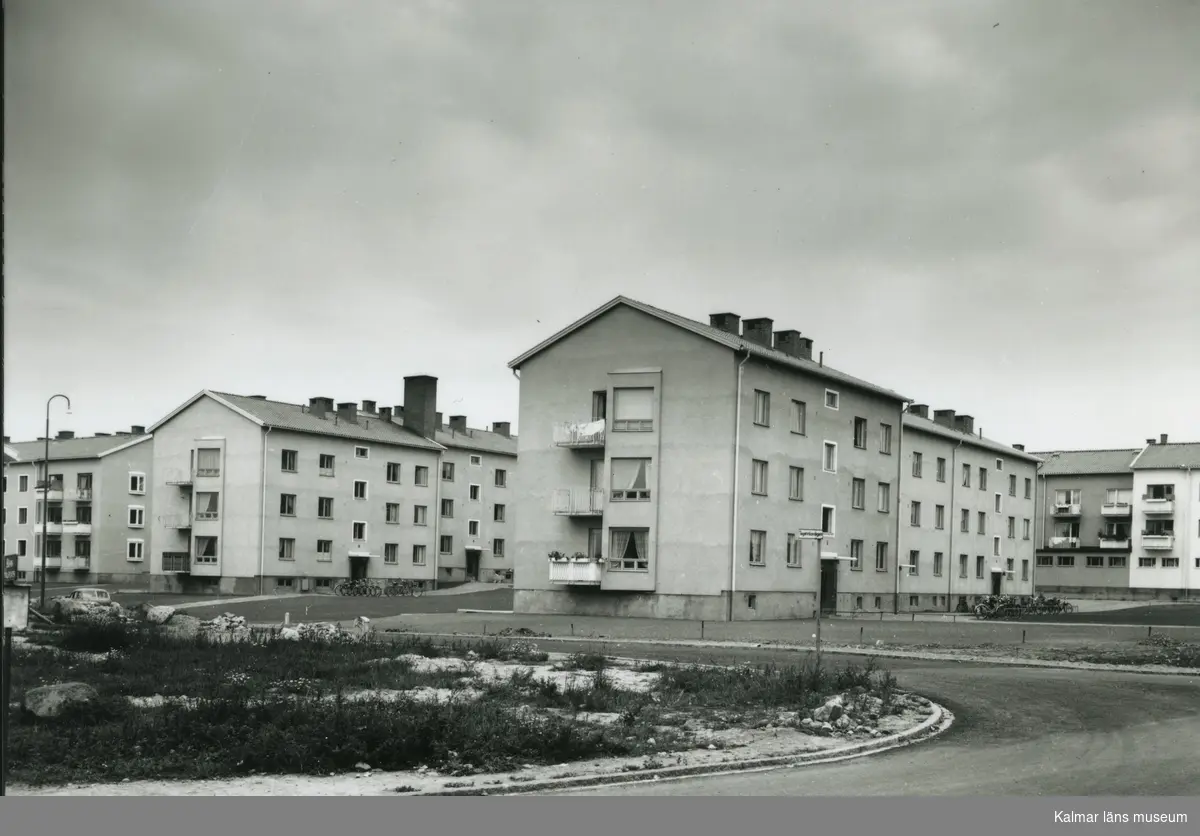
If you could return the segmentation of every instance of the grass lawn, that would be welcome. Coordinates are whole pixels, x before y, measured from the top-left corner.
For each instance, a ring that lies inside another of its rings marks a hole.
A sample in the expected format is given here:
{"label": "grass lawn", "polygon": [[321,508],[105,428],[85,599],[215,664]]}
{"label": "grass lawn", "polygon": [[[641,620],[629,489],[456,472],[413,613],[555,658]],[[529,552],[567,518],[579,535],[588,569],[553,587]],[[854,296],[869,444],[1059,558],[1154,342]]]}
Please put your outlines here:
{"label": "grass lawn", "polygon": [[1135,607],[1093,612],[1079,612],[1051,615],[1039,615],[1031,619],[1040,622],[1070,624],[1110,624],[1115,625],[1134,624],[1150,626],[1174,626],[1189,627],[1200,626],[1200,605],[1186,604],[1159,605]]}
{"label": "grass lawn", "polygon": [[[15,710],[10,732],[10,778],[15,783],[40,784],[174,778],[195,779],[243,776],[255,773],[320,775],[353,770],[362,762],[378,770],[402,770],[424,766],[452,774],[468,775],[601,757],[639,756],[690,748],[688,721],[701,714],[734,723],[757,711],[790,711],[798,718],[833,695],[855,690],[888,713],[895,686],[891,674],[873,667],[819,668],[812,664],[733,668],[657,664],[619,669],[603,655],[589,653],[563,658],[550,672],[546,655],[527,641],[494,640],[438,643],[425,637],[396,635],[343,642],[289,641],[260,633],[243,642],[218,642],[203,634],[187,638],[145,625],[76,625],[31,636],[44,646],[23,649],[13,662],[15,700],[27,689],[58,682],[83,682],[95,688],[99,698],[48,720]],[[130,697],[188,698],[145,708]],[[506,663],[504,677],[478,675],[476,669]],[[649,684],[640,689],[621,683],[640,677]],[[419,698],[439,690],[444,698]]]}

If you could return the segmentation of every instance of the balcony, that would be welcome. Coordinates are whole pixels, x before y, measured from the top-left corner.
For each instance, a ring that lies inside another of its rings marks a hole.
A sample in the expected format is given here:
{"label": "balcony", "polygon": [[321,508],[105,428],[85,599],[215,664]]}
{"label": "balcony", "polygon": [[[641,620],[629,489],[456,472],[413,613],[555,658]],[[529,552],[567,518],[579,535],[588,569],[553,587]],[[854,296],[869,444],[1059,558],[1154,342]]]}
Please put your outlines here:
{"label": "balcony", "polygon": [[1115,503],[1103,503],[1101,510],[1102,515],[1106,517],[1130,517],[1132,514],[1132,505],[1127,502],[1117,502]]}
{"label": "balcony", "polygon": [[163,552],[162,557],[162,573],[188,573],[190,570],[190,554],[187,552]]}
{"label": "balcony", "polygon": [[62,481],[51,481],[48,487],[44,480],[40,480],[36,483],[35,490],[35,495],[50,502],[61,501],[64,499],[64,493]]}
{"label": "balcony", "polygon": [[193,483],[193,477],[189,469],[175,468],[167,469],[164,474],[165,484],[169,486],[190,487]]}
{"label": "balcony", "polygon": [[66,492],[66,499],[76,502],[90,502],[93,497],[93,489],[89,487],[79,487]]}
{"label": "balcony", "polygon": [[1100,536],[1099,543],[1099,548],[1107,550],[1129,550],[1131,547],[1129,536],[1125,535],[1118,535],[1106,534]]}
{"label": "balcony", "polygon": [[77,536],[91,536],[92,532],[92,521],[66,520],[62,524],[62,533]]}
{"label": "balcony", "polygon": [[1049,537],[1049,547],[1054,549],[1065,548],[1075,549],[1080,547],[1080,538],[1067,536]]}
{"label": "balcony", "polygon": [[1174,534],[1154,534],[1143,532],[1141,539],[1142,548],[1150,550],[1171,550],[1174,546]]}
{"label": "balcony", "polygon": [[580,560],[571,558],[557,560],[551,559],[549,563],[549,579],[551,583],[570,585],[593,586],[600,586],[602,578],[602,563],[590,559]]}
{"label": "balcony", "polygon": [[1161,498],[1143,497],[1144,513],[1148,515],[1174,515],[1174,497],[1169,497]]}
{"label": "balcony", "polygon": [[[57,521],[51,520],[44,524],[45,534],[55,536],[61,536],[64,532],[64,523],[60,520]],[[37,523],[34,530],[40,535],[43,529],[43,523]]]}
{"label": "balcony", "polygon": [[578,517],[591,517],[602,516],[604,508],[604,490],[596,488],[590,489],[558,489],[554,492],[552,505],[553,511],[556,515]]}
{"label": "balcony", "polygon": [[[63,560],[62,555],[54,555],[45,557],[45,566],[48,571],[56,571],[61,569]],[[42,565],[42,559],[39,557],[34,557],[34,569],[40,569]]]}
{"label": "balcony", "polygon": [[66,559],[67,566],[71,571],[80,572],[86,572],[90,571],[90,556],[79,556],[78,555]]}
{"label": "balcony", "polygon": [[1056,503],[1054,509],[1054,515],[1061,517],[1081,516],[1081,504],[1077,503],[1070,503],[1060,504]]}
{"label": "balcony", "polygon": [[190,529],[192,525],[191,519],[189,514],[173,514],[163,516],[162,521],[165,528],[170,529],[183,530]]}
{"label": "balcony", "polygon": [[560,447],[579,449],[599,449],[604,447],[606,442],[605,431],[606,425],[604,419],[587,422],[569,422],[555,424],[553,430],[554,443]]}

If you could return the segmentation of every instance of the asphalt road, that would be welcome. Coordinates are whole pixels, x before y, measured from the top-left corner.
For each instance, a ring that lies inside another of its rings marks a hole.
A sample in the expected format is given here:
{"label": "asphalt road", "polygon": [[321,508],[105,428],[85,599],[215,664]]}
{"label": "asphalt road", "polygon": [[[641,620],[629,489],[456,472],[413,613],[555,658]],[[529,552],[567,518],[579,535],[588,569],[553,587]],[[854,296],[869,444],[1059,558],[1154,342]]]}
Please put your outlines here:
{"label": "asphalt road", "polygon": [[[1200,796],[1200,678],[999,667],[963,663],[887,660],[884,664],[896,673],[901,685],[924,694],[954,712],[957,723],[940,738],[891,752],[836,764],[570,791],[569,795],[735,796],[1098,796]],[[795,661],[797,654],[765,649],[729,653],[608,645],[609,654],[700,661]],[[538,642],[548,650],[570,649],[566,643]]]}

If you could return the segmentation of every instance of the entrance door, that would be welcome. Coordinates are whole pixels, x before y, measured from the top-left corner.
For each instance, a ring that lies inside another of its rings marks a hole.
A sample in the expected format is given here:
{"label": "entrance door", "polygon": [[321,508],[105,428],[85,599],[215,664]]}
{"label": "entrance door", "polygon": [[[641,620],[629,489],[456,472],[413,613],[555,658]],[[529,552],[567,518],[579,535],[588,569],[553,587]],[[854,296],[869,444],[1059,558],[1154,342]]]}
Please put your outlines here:
{"label": "entrance door", "polygon": [[478,550],[467,550],[466,555],[466,581],[476,581],[479,579],[479,575],[481,552]]}
{"label": "entrance door", "polygon": [[350,571],[352,580],[363,580],[367,578],[367,573],[368,563],[367,558],[355,556],[350,557]]}
{"label": "entrance door", "polygon": [[1001,587],[1002,575],[998,572],[993,572],[992,574],[991,591],[991,595],[1001,595]]}
{"label": "entrance door", "polygon": [[821,613],[832,613],[836,612],[837,599],[838,561],[834,560],[821,560]]}

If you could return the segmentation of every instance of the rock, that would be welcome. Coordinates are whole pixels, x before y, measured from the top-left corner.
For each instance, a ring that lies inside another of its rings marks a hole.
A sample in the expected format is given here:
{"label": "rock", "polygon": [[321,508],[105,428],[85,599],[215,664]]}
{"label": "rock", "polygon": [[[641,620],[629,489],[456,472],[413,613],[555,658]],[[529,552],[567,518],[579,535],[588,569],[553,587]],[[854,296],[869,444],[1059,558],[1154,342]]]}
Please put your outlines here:
{"label": "rock", "polygon": [[707,749],[711,751],[716,749],[717,748],[715,744],[710,743],[707,747]]}
{"label": "rock", "polygon": [[801,722],[801,726],[805,728],[810,728],[816,725],[815,721],[811,718],[804,718]]}
{"label": "rock", "polygon": [[355,769],[361,772],[367,772],[371,771],[372,767],[368,764],[364,762],[360,762],[355,764]]}
{"label": "rock", "polygon": [[173,632],[187,636],[194,636],[199,632],[202,622],[197,617],[175,612],[170,618],[166,625],[167,628]]}
{"label": "rock", "polygon": [[834,724],[838,729],[844,730],[850,728],[852,724],[849,717],[843,714],[842,716],[838,717]]}
{"label": "rock", "polygon": [[844,712],[844,702],[842,696],[838,696],[830,699],[822,706],[814,710],[812,716],[814,720],[822,723],[826,723],[836,721]]}
{"label": "rock", "polygon": [[30,689],[26,692],[22,701],[22,708],[41,719],[49,719],[59,717],[68,706],[88,704],[100,696],[95,688],[85,683],[68,682]]}
{"label": "rock", "polygon": [[821,736],[828,736],[832,735],[833,727],[829,722],[823,722],[816,729]]}
{"label": "rock", "polygon": [[297,629],[290,627],[284,627],[279,632],[278,637],[280,640],[295,641],[300,641],[301,635]]}
{"label": "rock", "polygon": [[175,612],[174,607],[164,606],[151,606],[144,612],[145,620],[150,623],[157,625],[162,625],[167,623]]}

